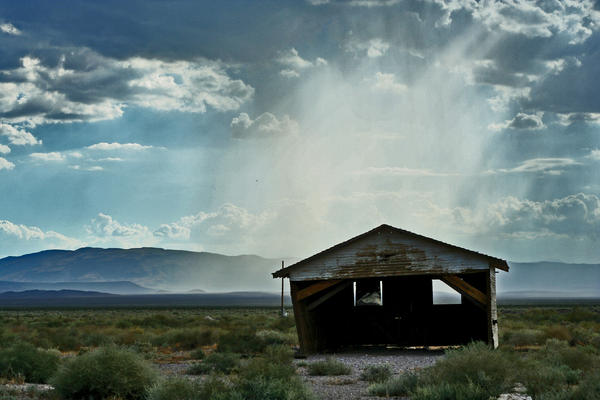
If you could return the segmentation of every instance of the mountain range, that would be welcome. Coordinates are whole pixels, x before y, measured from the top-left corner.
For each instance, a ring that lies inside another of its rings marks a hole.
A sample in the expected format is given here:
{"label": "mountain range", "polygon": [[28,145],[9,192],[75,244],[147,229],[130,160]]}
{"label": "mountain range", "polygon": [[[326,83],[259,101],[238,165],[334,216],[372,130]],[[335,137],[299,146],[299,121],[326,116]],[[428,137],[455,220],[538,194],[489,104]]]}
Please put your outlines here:
{"label": "mountain range", "polygon": [[[14,257],[0,258],[0,292],[34,290],[68,290],[91,291],[119,294],[187,293],[248,291],[275,292],[280,290],[280,281],[271,278],[271,272],[280,268],[281,260],[251,255],[230,256],[212,253],[150,248],[118,249],[82,248],[74,251],[62,250],[50,250]],[[498,297],[538,298],[542,297],[585,298],[600,298],[600,264],[572,264],[544,261],[529,263],[509,262],[510,273],[500,272],[497,276],[497,287]]]}
{"label": "mountain range", "polygon": [[[8,288],[11,290],[52,289],[94,290],[115,293],[139,293],[159,290],[174,292],[204,291],[215,292],[248,291],[277,291],[280,286],[279,282],[271,278],[270,273],[280,268],[281,260],[269,259],[253,255],[228,256],[214,253],[159,249],[161,248],[105,249],[88,247],[72,251],[66,250],[50,250],[14,257],[6,257],[0,260],[0,281],[38,284],[22,289]],[[39,285],[50,283],[59,283],[50,289]],[[92,282],[96,285],[104,282],[105,288],[90,286]],[[128,282],[129,288],[125,287],[124,281]],[[112,285],[119,288],[108,288]]]}

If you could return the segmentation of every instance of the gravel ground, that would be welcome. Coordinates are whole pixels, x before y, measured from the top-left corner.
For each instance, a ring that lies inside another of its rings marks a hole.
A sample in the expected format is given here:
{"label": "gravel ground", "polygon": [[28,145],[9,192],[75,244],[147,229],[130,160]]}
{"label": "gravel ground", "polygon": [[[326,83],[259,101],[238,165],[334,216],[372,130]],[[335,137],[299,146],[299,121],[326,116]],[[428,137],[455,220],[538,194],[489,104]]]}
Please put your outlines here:
{"label": "gravel ground", "polygon": [[353,400],[364,399],[373,400],[373,397],[368,396],[366,391],[368,383],[360,380],[361,373],[368,365],[376,365],[389,364],[395,375],[408,371],[431,366],[444,354],[440,351],[410,350],[368,350],[370,351],[351,352],[328,355],[315,355],[303,360],[296,360],[296,363],[309,363],[331,357],[351,367],[353,371],[351,375],[333,377],[325,376],[309,376],[306,367],[298,368],[305,381],[311,386],[317,398],[324,400],[335,399]]}
{"label": "gravel ground", "polygon": [[[335,399],[353,400],[357,399],[366,400],[372,400],[375,398],[367,396],[366,390],[369,383],[360,380],[361,373],[368,365],[381,365],[386,364],[390,366],[394,374],[400,374],[411,370],[423,368],[432,365],[444,354],[440,351],[408,350],[370,350],[353,351],[328,355],[316,355],[303,359],[294,360],[296,364],[300,364],[298,369],[301,376],[310,386],[318,399],[324,400]],[[352,371],[351,375],[337,376],[309,376],[306,367],[301,365],[325,359],[331,357],[351,367]],[[202,376],[195,376],[185,375],[185,372],[194,361],[185,361],[157,363],[157,366],[161,374],[167,376],[179,375],[192,379],[202,379]],[[31,390],[43,391],[52,390],[51,385],[22,384],[24,385],[0,385],[1,391],[15,393],[26,393]]]}

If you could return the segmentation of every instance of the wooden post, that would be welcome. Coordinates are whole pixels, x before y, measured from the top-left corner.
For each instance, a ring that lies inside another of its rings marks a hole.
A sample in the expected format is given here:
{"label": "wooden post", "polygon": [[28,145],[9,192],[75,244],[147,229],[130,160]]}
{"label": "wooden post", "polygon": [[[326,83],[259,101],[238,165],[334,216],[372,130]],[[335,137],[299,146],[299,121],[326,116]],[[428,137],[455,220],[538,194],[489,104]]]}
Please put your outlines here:
{"label": "wooden post", "polygon": [[[284,302],[284,277],[282,277],[281,280],[281,317],[285,317]],[[282,259],[281,266],[283,270],[284,267],[284,262]]]}
{"label": "wooden post", "polygon": [[496,283],[495,268],[490,265],[487,281],[488,285],[488,302],[487,307],[488,329],[488,342],[493,349],[497,348],[499,343],[498,342],[498,327],[496,297]]}

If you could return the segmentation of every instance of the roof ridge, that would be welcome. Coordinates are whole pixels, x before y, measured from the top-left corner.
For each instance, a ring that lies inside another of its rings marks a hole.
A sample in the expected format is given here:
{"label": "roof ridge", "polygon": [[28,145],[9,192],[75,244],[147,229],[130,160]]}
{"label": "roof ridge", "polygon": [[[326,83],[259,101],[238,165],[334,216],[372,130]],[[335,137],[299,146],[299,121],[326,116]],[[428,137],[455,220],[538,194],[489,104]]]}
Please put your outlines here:
{"label": "roof ridge", "polygon": [[486,254],[471,250],[436,239],[422,235],[384,223],[372,229],[323,250],[313,255],[303,259],[287,267],[278,270],[273,273],[272,274],[274,278],[281,277],[286,277],[288,272],[314,259],[330,252],[336,249],[341,248],[351,243],[377,231],[385,229],[390,229],[399,233],[408,234],[417,238],[433,242],[437,244],[453,248],[462,251],[479,255],[494,261],[494,267],[507,271],[509,268],[506,260],[491,256]]}

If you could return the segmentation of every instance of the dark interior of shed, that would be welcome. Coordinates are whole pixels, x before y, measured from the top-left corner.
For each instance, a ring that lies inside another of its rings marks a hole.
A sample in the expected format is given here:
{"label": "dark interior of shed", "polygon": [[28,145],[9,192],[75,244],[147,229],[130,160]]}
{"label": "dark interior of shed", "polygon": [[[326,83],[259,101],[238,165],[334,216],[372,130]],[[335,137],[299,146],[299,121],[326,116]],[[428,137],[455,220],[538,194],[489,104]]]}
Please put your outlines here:
{"label": "dark interior of shed", "polygon": [[[453,345],[465,344],[473,340],[487,341],[488,318],[485,307],[465,296],[461,295],[461,304],[433,304],[432,280],[440,277],[429,275],[390,277],[346,280],[301,301],[295,306],[296,319],[304,350],[308,352],[336,351],[343,348],[367,345],[394,346],[403,347]],[[458,275],[466,282],[487,294],[486,272]],[[306,282],[291,282],[296,291],[314,284],[314,280]],[[360,300],[367,297],[365,302]]]}

